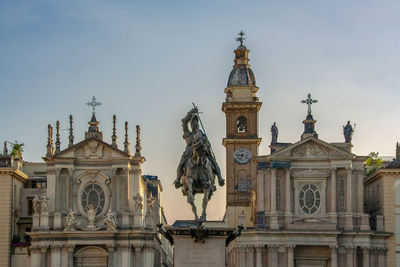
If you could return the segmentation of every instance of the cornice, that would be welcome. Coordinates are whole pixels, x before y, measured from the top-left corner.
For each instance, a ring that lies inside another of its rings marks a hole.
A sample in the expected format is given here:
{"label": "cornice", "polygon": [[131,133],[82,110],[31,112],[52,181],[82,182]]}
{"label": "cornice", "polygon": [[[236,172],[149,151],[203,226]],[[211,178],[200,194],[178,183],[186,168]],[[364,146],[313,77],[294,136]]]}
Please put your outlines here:
{"label": "cornice", "polygon": [[222,106],[222,110],[223,112],[230,111],[237,111],[250,110],[254,110],[254,109],[258,111],[260,110],[262,103],[263,102],[224,102]]}

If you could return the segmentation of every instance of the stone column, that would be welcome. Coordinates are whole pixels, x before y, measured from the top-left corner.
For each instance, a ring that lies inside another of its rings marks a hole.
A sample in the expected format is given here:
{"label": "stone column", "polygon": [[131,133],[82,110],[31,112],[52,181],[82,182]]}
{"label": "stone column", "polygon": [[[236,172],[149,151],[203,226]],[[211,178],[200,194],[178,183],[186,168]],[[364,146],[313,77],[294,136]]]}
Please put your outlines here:
{"label": "stone column", "polygon": [[271,213],[276,211],[276,169],[271,169],[271,185],[270,189],[271,203],[271,209],[270,207]]}
{"label": "stone column", "polygon": [[74,254],[73,256],[74,249],[74,245],[70,245],[67,247],[68,255],[68,267],[74,267]]}
{"label": "stone column", "polygon": [[68,248],[65,246],[64,245],[61,249],[61,267],[69,267],[68,264]]}
{"label": "stone column", "polygon": [[286,224],[291,223],[292,218],[291,205],[291,197],[292,193],[291,189],[291,185],[290,168],[286,168],[285,171],[285,206],[286,220]]}
{"label": "stone column", "polygon": [[346,247],[346,267],[354,266],[354,248],[352,247]]}
{"label": "stone column", "polygon": [[134,266],[141,266],[143,265],[142,260],[141,253],[142,247],[138,246],[135,246],[134,249],[135,258],[134,256],[135,263],[134,261]]}
{"label": "stone column", "polygon": [[363,260],[363,267],[370,267],[370,256],[369,249],[368,247],[364,247],[362,248]]}
{"label": "stone column", "polygon": [[55,212],[59,212],[61,208],[61,194],[60,182],[61,170],[60,168],[56,168],[55,171],[55,190],[56,194],[55,201]]}
{"label": "stone column", "polygon": [[52,246],[51,247],[51,265],[54,266],[61,266],[61,246],[59,245],[54,245]]}
{"label": "stone column", "polygon": [[47,267],[47,252],[48,248],[46,245],[45,247],[41,247],[40,250],[41,254],[40,259],[41,265],[39,266],[43,267]]}
{"label": "stone column", "polygon": [[107,245],[108,255],[108,266],[110,267],[114,267],[114,245]]}
{"label": "stone column", "polygon": [[376,266],[382,267],[386,267],[386,263],[385,265],[386,259],[385,261],[386,257],[386,249],[384,248],[379,248],[377,249],[378,265]]}
{"label": "stone column", "polygon": [[68,192],[67,199],[68,199],[67,212],[70,209],[74,209],[73,206],[73,192],[74,170],[73,168],[68,168],[69,175],[68,184]]}
{"label": "stone column", "polygon": [[254,253],[254,248],[250,246],[248,246],[245,251],[246,253],[246,267],[253,267],[254,265],[254,258],[253,251]]}
{"label": "stone column", "polygon": [[257,246],[256,249],[256,267],[263,267],[262,257],[263,247],[264,246]]}
{"label": "stone column", "polygon": [[268,266],[271,267],[278,267],[278,251],[279,245],[268,245]]}
{"label": "stone column", "polygon": [[121,266],[131,266],[131,262],[130,251],[131,253],[130,245],[128,244],[120,244],[122,252],[121,259]]}
{"label": "stone column", "polygon": [[331,171],[331,208],[330,206],[331,212],[331,223],[337,224],[337,205],[336,182],[337,178],[336,177],[336,168],[332,168]]}
{"label": "stone column", "polygon": [[362,171],[358,171],[357,174],[358,187],[357,191],[358,195],[358,213],[363,214],[364,212],[364,182],[363,184],[364,172]]}
{"label": "stone column", "polygon": [[271,186],[270,191],[271,201],[271,205],[270,224],[270,228],[273,229],[279,229],[278,220],[276,210],[276,169],[271,169]]}
{"label": "stone column", "polygon": [[352,198],[353,192],[354,194],[352,187],[352,170],[353,169],[349,168],[347,170],[347,186],[346,191],[347,189],[346,200],[346,214],[347,212],[345,219],[345,230],[353,230],[353,223]]}
{"label": "stone column", "polygon": [[257,212],[263,212],[264,210],[264,190],[263,192],[264,187],[264,183],[263,170],[259,170],[261,171],[257,171]]}
{"label": "stone column", "polygon": [[338,267],[337,251],[337,246],[335,245],[330,247],[331,249],[331,267]]}
{"label": "stone column", "polygon": [[294,267],[294,251],[295,245],[291,244],[289,244],[287,250],[287,266],[290,267]]}
{"label": "stone column", "polygon": [[31,249],[31,267],[41,267],[41,251],[39,247],[35,246],[34,245]]}
{"label": "stone column", "polygon": [[[154,247],[150,246],[149,246],[144,249],[144,254],[145,262],[143,266],[156,266],[154,265],[155,261],[155,251]],[[225,255],[224,256],[225,258]]]}

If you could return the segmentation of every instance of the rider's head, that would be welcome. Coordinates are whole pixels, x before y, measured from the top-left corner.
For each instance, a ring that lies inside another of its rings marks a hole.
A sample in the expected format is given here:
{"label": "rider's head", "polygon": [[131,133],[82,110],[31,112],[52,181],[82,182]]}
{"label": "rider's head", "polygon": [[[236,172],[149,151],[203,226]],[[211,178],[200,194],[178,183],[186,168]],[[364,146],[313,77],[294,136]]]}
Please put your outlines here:
{"label": "rider's head", "polygon": [[195,115],[193,115],[190,121],[190,124],[192,131],[196,131],[199,128],[198,123],[198,117],[195,113]]}

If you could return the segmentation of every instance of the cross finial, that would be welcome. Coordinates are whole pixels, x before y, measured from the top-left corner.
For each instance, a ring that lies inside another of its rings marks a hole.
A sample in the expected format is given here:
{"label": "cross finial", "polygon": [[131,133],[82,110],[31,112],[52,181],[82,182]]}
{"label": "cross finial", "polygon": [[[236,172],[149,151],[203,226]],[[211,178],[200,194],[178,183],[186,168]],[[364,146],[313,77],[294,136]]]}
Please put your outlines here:
{"label": "cross finial", "polygon": [[94,95],[91,100],[92,101],[90,101],[86,103],[87,105],[92,107],[92,112],[93,116],[95,114],[95,110],[96,106],[98,106],[102,105],[102,103],[97,101],[96,102],[96,98]]}
{"label": "cross finial", "polygon": [[236,40],[236,41],[240,42],[240,45],[243,45],[243,41],[247,38],[242,37],[246,34],[242,31],[241,31],[237,34],[241,37],[237,37]]}
{"label": "cross finial", "polygon": [[309,92],[308,97],[306,100],[302,100],[301,103],[304,103],[308,105],[308,113],[310,116],[311,112],[311,106],[313,103],[317,103],[318,101],[311,98],[311,94]]}

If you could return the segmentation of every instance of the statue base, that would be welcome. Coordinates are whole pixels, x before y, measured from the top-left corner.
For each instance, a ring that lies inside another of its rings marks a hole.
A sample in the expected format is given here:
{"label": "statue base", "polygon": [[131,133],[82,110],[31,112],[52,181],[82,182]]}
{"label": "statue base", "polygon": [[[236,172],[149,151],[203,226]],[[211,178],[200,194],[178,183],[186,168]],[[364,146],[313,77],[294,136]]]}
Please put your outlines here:
{"label": "statue base", "polygon": [[186,266],[197,267],[207,267],[209,266],[222,267],[226,266],[225,258],[226,238],[231,235],[234,230],[233,228],[228,227],[226,223],[222,221],[207,221],[200,224],[195,221],[191,221],[177,220],[172,226],[166,227],[166,232],[173,238],[174,248],[174,267],[182,267]]}

